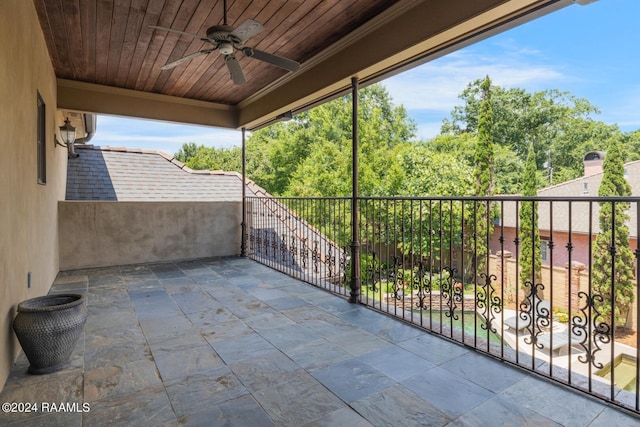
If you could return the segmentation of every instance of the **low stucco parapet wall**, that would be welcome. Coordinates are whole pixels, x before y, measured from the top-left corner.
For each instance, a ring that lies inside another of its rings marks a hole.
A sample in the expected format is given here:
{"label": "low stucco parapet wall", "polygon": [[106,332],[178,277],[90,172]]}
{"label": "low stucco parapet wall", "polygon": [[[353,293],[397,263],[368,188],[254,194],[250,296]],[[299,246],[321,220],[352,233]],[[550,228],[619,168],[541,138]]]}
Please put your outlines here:
{"label": "low stucco parapet wall", "polygon": [[240,254],[241,226],[241,202],[144,202],[60,201],[59,206],[60,270],[121,265],[222,256],[233,256]]}

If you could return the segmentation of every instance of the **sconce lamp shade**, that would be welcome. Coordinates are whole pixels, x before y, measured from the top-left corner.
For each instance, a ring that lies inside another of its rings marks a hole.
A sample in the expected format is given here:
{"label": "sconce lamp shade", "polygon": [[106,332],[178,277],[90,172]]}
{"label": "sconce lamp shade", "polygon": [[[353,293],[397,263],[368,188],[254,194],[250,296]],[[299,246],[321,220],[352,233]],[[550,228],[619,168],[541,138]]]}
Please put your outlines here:
{"label": "sconce lamp shade", "polygon": [[76,138],[76,128],[72,126],[68,118],[66,118],[63,126],[59,127],[61,137],[63,143],[68,145],[73,144]]}
{"label": "sconce lamp shade", "polygon": [[288,121],[292,119],[293,117],[292,111],[287,111],[283,113],[276,116],[276,121]]}

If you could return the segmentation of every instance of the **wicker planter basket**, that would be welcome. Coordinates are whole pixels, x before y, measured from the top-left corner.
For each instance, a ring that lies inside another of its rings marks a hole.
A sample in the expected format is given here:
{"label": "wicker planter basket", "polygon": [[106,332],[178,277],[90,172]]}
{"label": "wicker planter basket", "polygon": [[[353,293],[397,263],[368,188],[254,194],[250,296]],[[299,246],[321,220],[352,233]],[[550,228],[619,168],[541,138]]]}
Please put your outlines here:
{"label": "wicker planter basket", "polygon": [[18,313],[13,324],[13,328],[26,356],[30,363],[28,372],[32,374],[44,374],[58,371],[66,366],[84,326],[87,316],[85,297],[79,294],[58,294],[28,299],[18,305]]}

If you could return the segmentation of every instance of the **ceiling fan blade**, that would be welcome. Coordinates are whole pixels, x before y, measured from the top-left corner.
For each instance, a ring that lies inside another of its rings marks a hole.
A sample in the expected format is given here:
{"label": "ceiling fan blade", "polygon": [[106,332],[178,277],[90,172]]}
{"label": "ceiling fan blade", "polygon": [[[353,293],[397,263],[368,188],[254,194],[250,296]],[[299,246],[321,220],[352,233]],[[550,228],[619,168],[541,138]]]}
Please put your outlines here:
{"label": "ceiling fan blade", "polygon": [[154,29],[185,35],[200,39],[201,40],[206,41],[210,41],[205,37],[192,33],[177,30],[169,28],[151,25],[147,27]]}
{"label": "ceiling fan blade", "polygon": [[263,31],[264,27],[256,21],[251,19],[248,19],[242,23],[235,29],[231,33],[231,35],[236,37],[242,42],[246,41],[253,36]]}
{"label": "ceiling fan blade", "polygon": [[232,54],[227,54],[224,58],[229,71],[231,77],[233,81],[236,85],[240,85],[246,83],[245,77],[239,62],[236,57]]}
{"label": "ceiling fan blade", "polygon": [[177,60],[167,64],[162,67],[161,70],[166,70],[171,69],[183,63],[191,60],[199,56],[211,53],[214,49],[205,49],[186,56]]}
{"label": "ceiling fan blade", "polygon": [[246,47],[241,50],[245,55],[271,64],[279,67],[289,71],[296,71],[300,68],[300,64],[298,62],[282,57],[275,55],[253,48]]}

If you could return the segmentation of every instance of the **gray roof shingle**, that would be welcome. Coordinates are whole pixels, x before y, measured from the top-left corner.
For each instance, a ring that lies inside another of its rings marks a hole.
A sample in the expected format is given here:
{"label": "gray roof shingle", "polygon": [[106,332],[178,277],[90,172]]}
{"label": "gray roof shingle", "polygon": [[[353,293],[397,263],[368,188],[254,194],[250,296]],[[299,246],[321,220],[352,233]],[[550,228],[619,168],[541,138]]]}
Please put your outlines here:
{"label": "gray roof shingle", "polygon": [[[69,159],[67,171],[66,200],[140,201],[241,201],[241,175],[236,172],[212,171],[194,171],[167,154],[156,151],[82,145],[75,147],[80,157]],[[265,191],[247,179],[247,195],[268,195]]]}
{"label": "gray roof shingle", "polygon": [[[598,233],[600,229],[599,224],[599,217],[600,207],[598,203],[575,201],[571,203],[571,216],[568,202],[561,202],[555,201],[553,205],[553,215],[551,215],[550,202],[539,202],[538,207],[538,225],[541,230],[550,230],[553,220],[553,231],[571,231],[577,233]],[[581,177],[538,190],[537,195],[541,197],[591,197],[597,197],[604,173],[600,172],[595,174]],[[640,161],[633,161],[624,165],[627,176],[627,180],[631,186],[633,198],[640,196]],[[516,203],[507,201],[503,203],[504,215],[502,220],[505,227],[515,227],[517,218],[516,211]],[[630,218],[628,222],[630,234],[634,238],[638,235],[637,224],[638,209],[633,203],[628,212]],[[589,219],[589,212],[592,208],[591,225]]]}

